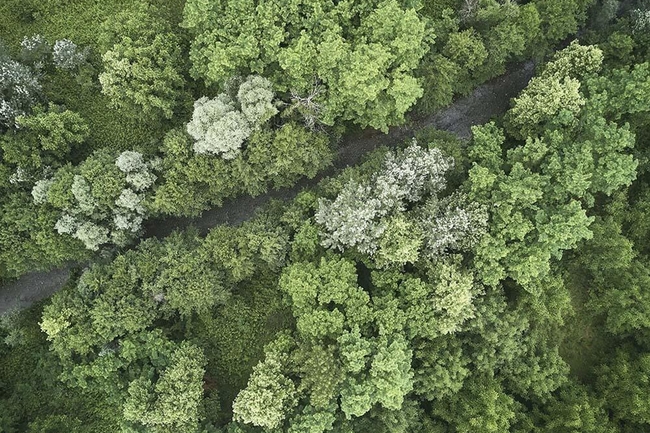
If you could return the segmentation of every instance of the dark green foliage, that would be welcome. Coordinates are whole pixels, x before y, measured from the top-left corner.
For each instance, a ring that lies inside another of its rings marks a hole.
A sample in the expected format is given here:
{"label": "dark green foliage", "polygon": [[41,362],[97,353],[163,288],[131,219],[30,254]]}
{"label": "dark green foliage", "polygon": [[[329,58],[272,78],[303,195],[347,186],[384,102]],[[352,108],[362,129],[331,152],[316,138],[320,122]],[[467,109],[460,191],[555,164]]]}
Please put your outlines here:
{"label": "dark green foliage", "polygon": [[21,168],[37,175],[45,169],[57,168],[68,158],[72,149],[81,145],[88,136],[89,128],[82,116],[72,111],[50,104],[47,111],[41,107],[35,107],[33,113],[28,116],[21,116],[16,119],[18,131],[6,133],[2,139],[3,158],[5,162]]}
{"label": "dark green foliage", "polygon": [[112,431],[117,428],[119,417],[119,409],[102,398],[101,394],[68,388],[57,379],[62,368],[56,356],[49,349],[44,335],[37,326],[43,306],[38,305],[15,316],[10,320],[5,316],[0,327],[0,337],[5,341],[0,341],[0,382],[2,386],[0,394],[0,426],[3,431],[10,433],[18,432],[45,433],[60,431],[70,431],[76,433],[90,433],[94,431]]}

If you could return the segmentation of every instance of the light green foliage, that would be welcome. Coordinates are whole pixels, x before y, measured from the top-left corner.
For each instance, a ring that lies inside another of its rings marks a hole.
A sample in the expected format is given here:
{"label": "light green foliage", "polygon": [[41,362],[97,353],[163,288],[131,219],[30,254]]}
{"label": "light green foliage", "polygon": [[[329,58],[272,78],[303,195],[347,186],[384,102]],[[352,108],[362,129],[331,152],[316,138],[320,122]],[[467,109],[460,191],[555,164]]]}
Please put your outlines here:
{"label": "light green foliage", "polygon": [[[583,108],[570,115],[565,111],[541,123],[519,104],[520,96],[510,113],[511,125],[519,124],[515,131],[508,131],[517,138],[524,138],[526,142],[510,148],[505,155],[498,148],[505,140],[504,134],[492,125],[475,128],[477,147],[473,152],[476,162],[469,173],[471,189],[470,197],[484,203],[491,202],[491,234],[483,238],[477,249],[477,269],[484,283],[492,285],[507,277],[513,278],[528,291],[537,292],[541,289],[538,281],[550,272],[550,259],[561,257],[563,250],[574,248],[580,240],[591,238],[591,232],[588,228],[592,218],[587,216],[587,210],[593,206],[595,195],[599,193],[611,194],[623,185],[629,185],[635,177],[636,161],[626,151],[634,145],[634,137],[627,127],[606,120],[603,112],[592,105],[592,100],[581,97]],[[567,76],[572,74],[569,64],[576,66],[575,76],[587,76],[597,69],[601,57],[598,50],[583,49],[574,44],[557,55],[542,75],[555,77],[561,72]]]}
{"label": "light green foliage", "polygon": [[617,431],[599,401],[589,394],[585,388],[576,384],[561,388],[558,394],[544,409],[543,413],[538,414],[541,431],[545,433],[613,433]]}
{"label": "light green foliage", "polygon": [[323,133],[311,131],[293,122],[289,122],[278,129],[270,131],[265,129],[254,132],[245,148],[231,160],[195,154],[190,138],[183,131],[173,130],[167,135],[163,144],[164,157],[163,162],[164,180],[156,192],[153,204],[154,210],[167,213],[186,215],[196,215],[210,204],[220,204],[224,198],[231,197],[242,193],[256,195],[266,191],[268,185],[278,187],[291,185],[302,176],[313,177],[324,168],[330,164],[333,158],[333,150],[329,144],[329,138]]}
{"label": "light green foliage", "polygon": [[236,96],[241,108],[241,111],[250,125],[258,126],[266,122],[279,112],[273,103],[275,95],[272,88],[272,83],[264,77],[254,75],[248,77],[240,86]]}
{"label": "light green foliage", "polygon": [[568,122],[576,116],[586,101],[580,90],[580,81],[600,71],[603,55],[601,50],[592,46],[582,46],[574,41],[571,45],[555,55],[552,61],[548,63],[540,75],[533,78],[526,88],[515,100],[512,108],[506,116],[510,126],[509,131],[513,136],[524,139],[538,134],[544,129],[544,125],[558,117]]}
{"label": "light green foliage", "polygon": [[471,30],[467,30],[460,32],[451,34],[448,39],[443,51],[446,57],[453,61],[463,70],[472,71],[486,60],[488,54],[480,38]]}
{"label": "light green foliage", "polygon": [[109,265],[95,265],[83,273],[76,285],[56,294],[44,312],[41,326],[63,366],[62,378],[70,385],[105,393],[106,397],[123,406],[124,419],[133,431],[193,431],[202,414],[200,410],[203,394],[202,384],[206,360],[201,350],[194,345],[183,343],[179,345],[162,333],[161,324],[174,320],[188,320],[198,314],[208,314],[214,306],[227,300],[225,273],[218,256],[210,254],[195,235],[173,235],[162,242],[147,239],[137,249],[116,257]]}
{"label": "light green foliage", "polygon": [[508,113],[512,131],[517,131],[515,136],[526,137],[535,135],[541,132],[544,124],[558,117],[566,117],[570,118],[576,116],[585,102],[579,91],[580,82],[574,78],[566,77],[562,78],[538,76],[533,78],[525,90],[516,98],[514,107]]}
{"label": "light green foliage", "polygon": [[235,420],[271,429],[279,427],[287,414],[295,404],[295,386],[291,380],[283,374],[288,358],[285,351],[291,348],[291,339],[285,336],[266,348],[264,361],[255,366],[246,388],[239,393],[233,404],[233,412]]}
{"label": "light green foliage", "polygon": [[548,335],[541,335],[535,328],[531,327],[523,338],[519,342],[522,352],[501,370],[502,376],[506,378],[504,382],[508,390],[514,395],[531,400],[537,398],[543,401],[550,397],[551,393],[566,383],[569,367],[559,354],[558,348],[553,342],[547,341]]}
{"label": "light green foliage", "polygon": [[237,103],[226,93],[221,93],[215,99],[201,98],[194,103],[194,109],[191,121],[187,125],[187,131],[196,141],[194,145],[194,151],[199,154],[215,154],[220,155],[225,159],[233,159],[238,155],[245,140],[252,134],[250,133],[279,112],[272,102],[274,95],[271,82],[261,76],[249,76],[239,87],[237,94]]}
{"label": "light green foliage", "polygon": [[592,46],[581,46],[574,41],[570,46],[555,55],[552,61],[547,64],[541,74],[533,78],[527,87],[515,100],[513,108],[508,112],[507,117],[510,126],[509,131],[515,137],[524,138],[538,135],[544,130],[544,126],[558,118],[565,122],[570,122],[572,118],[576,117],[581,108],[586,102],[584,97],[580,91],[580,81],[598,72],[601,66],[603,55],[601,50]]}
{"label": "light green foliage", "polygon": [[608,363],[599,369],[599,379],[597,384],[605,399],[605,406],[613,411],[615,419],[629,420],[641,424],[650,424],[650,406],[646,397],[650,383],[650,354],[642,352],[638,353],[631,348],[624,348],[628,350],[618,350]]}
{"label": "light green foliage", "polygon": [[226,293],[220,281],[220,273],[204,259],[200,263],[196,257],[200,252],[196,251],[197,239],[190,237],[171,236],[164,244],[154,240],[143,242],[138,249],[119,256],[108,266],[93,266],[81,276],[75,290],[66,290],[54,296],[52,305],[46,308],[43,318],[42,327],[48,335],[56,352],[63,358],[76,354],[87,355],[96,352],[116,339],[148,329],[157,317],[169,317],[177,312],[186,317],[195,312],[204,311],[226,299]]}
{"label": "light green foliage", "polygon": [[627,114],[641,113],[648,111],[647,100],[647,96],[650,92],[650,65],[647,61],[643,63],[636,64],[629,68],[614,69],[609,77],[595,77],[590,84],[594,89],[594,93],[601,94],[594,98],[600,109],[615,119],[619,119]]}
{"label": "light green foliage", "polygon": [[290,90],[300,97],[313,90],[314,79],[323,84],[326,90],[318,98],[323,107],[320,121],[331,125],[336,119],[351,120],[362,126],[369,126],[386,131],[388,126],[402,121],[406,111],[423,93],[412,73],[427,50],[425,24],[413,8],[405,7],[395,0],[363,2],[357,5],[345,3],[329,4],[317,1],[284,3],[271,0],[255,5],[244,0],[225,4],[211,4],[193,0],[186,4],[183,25],[195,36],[190,53],[194,75],[203,78],[209,83],[219,83],[234,75],[252,72],[267,76],[282,91]]}
{"label": "light green foliage", "polygon": [[4,198],[0,215],[0,276],[5,277],[16,277],[25,273],[39,269],[48,269],[54,266],[59,266],[70,260],[82,260],[87,257],[87,251],[79,241],[70,237],[62,237],[53,229],[60,215],[58,211],[34,203],[34,197],[27,191],[7,193]]}
{"label": "light green foliage", "polygon": [[575,34],[580,24],[585,20],[587,7],[592,3],[591,0],[576,0],[561,2],[550,0],[535,0],[535,6],[539,13],[541,21],[540,31],[538,35],[541,43],[547,43],[561,40],[569,35]]}
{"label": "light green foliage", "polygon": [[[488,53],[481,38],[476,33],[473,29],[451,33],[446,43],[442,48],[442,52],[447,59],[451,60],[457,69],[456,80],[454,90],[462,93],[466,93],[472,87],[470,78],[474,71],[482,65],[488,57]],[[466,83],[466,87],[461,87],[458,83]]]}
{"label": "light green foliage", "polygon": [[179,70],[182,65],[178,36],[171,32],[169,24],[159,17],[158,11],[145,3],[137,3],[134,7],[111,16],[105,23],[102,29],[102,45],[105,51],[102,56],[104,70],[99,77],[103,92],[115,107],[130,110],[135,114],[140,113],[149,116],[171,118],[174,110],[182,95],[184,80]]}
{"label": "light green foliage", "polygon": [[322,169],[330,165],[334,156],[327,136],[310,130],[295,123],[291,122],[285,124],[280,128],[271,132],[261,131],[253,134],[248,143],[248,162],[259,171],[264,173],[267,180],[274,188],[288,187],[296,183],[300,177],[305,176],[311,179],[317,175]]}
{"label": "light green foliage", "polygon": [[379,266],[386,266],[392,263],[401,263],[416,262],[419,257],[419,252],[422,245],[424,236],[417,225],[413,222],[409,221],[401,215],[397,215],[387,221],[385,230],[382,234],[378,242],[377,262]]}
{"label": "light green foliage", "polygon": [[[301,379],[296,399],[307,399],[312,407],[326,409],[340,398],[340,409],[347,419],[364,415],[376,405],[388,409],[399,410],[413,386],[413,373],[411,367],[412,352],[406,339],[400,332],[400,327],[384,328],[381,323],[382,311],[373,311],[368,294],[356,284],[356,268],[348,261],[333,256],[322,259],[317,265],[312,263],[296,263],[285,268],[280,278],[280,287],[289,297],[293,314],[296,320],[296,331],[290,341],[297,345],[291,356],[294,366],[287,369],[285,374]],[[272,411],[275,417],[281,416],[275,425],[291,415],[278,409]],[[273,394],[274,385],[268,384],[263,391],[256,391],[257,395]],[[250,386],[239,394],[249,396],[252,392]],[[332,350],[337,342],[341,345],[342,351]],[[381,330],[379,336],[371,330],[376,327]]]}
{"label": "light green foliage", "polygon": [[0,325],[0,380],[3,384],[0,394],[0,428],[7,433],[27,432],[32,433],[48,433],[60,431],[75,433],[89,433],[93,431],[118,431],[119,408],[91,393],[78,389],[71,389],[61,383],[58,377],[61,367],[56,356],[49,348],[44,335],[39,328],[38,323],[42,310],[40,304],[13,314],[11,321],[12,334],[19,337],[6,342],[12,345],[4,343],[7,330],[4,319]]}
{"label": "light green foliage", "polygon": [[473,301],[478,291],[474,284],[472,275],[460,269],[457,263],[440,261],[432,265],[427,279],[400,277],[401,281],[395,279],[397,275],[375,271],[372,275],[373,283],[384,290],[389,290],[392,294],[374,302],[379,306],[383,306],[387,310],[376,319],[381,323],[390,315],[389,311],[394,309],[392,302],[397,302],[399,307],[399,314],[403,316],[403,326],[409,339],[423,338],[434,339],[442,335],[452,334],[461,331],[466,321],[474,317],[475,311]]}
{"label": "light green foliage", "polygon": [[274,271],[281,269],[284,265],[289,241],[288,234],[280,227],[271,225],[269,221],[260,218],[243,223],[238,229],[226,226],[219,226],[210,231],[204,242],[205,253],[215,261],[225,273],[225,276],[233,285],[252,277],[256,270],[262,266]]}
{"label": "light green foliage", "polygon": [[[625,220],[636,221],[642,226],[645,216],[624,214],[629,208],[626,206],[606,217],[597,220],[593,227],[594,237],[580,249],[580,262],[589,272],[589,280],[594,287],[590,294],[589,308],[597,314],[604,316],[605,328],[612,334],[623,336],[630,336],[645,346],[649,341],[650,321],[650,312],[647,308],[648,304],[650,276],[650,266],[646,255],[638,253],[644,246],[643,240],[638,246],[624,235],[622,227]],[[639,231],[643,233],[641,226]]]}
{"label": "light green foliage", "polygon": [[592,45],[582,45],[574,40],[568,47],[555,54],[550,62],[546,64],[542,72],[541,76],[545,77],[550,76],[564,77],[569,76],[582,80],[600,71],[603,60],[603,54],[600,48]]}
{"label": "light green foliage", "polygon": [[[411,362],[412,352],[405,338],[396,337],[392,342],[387,338],[380,338],[378,344],[377,348],[370,367],[369,373],[374,389],[373,394],[376,395],[376,402],[386,409],[393,410],[400,410],[404,401],[405,395],[409,393],[413,387],[412,381],[413,375],[411,367]],[[351,411],[347,411],[342,407],[345,413],[355,413]]]}
{"label": "light green foliage", "polygon": [[426,400],[439,400],[457,393],[462,388],[465,378],[470,374],[468,356],[464,354],[459,339],[448,336],[429,341],[423,340],[418,343],[414,349],[414,392]]}

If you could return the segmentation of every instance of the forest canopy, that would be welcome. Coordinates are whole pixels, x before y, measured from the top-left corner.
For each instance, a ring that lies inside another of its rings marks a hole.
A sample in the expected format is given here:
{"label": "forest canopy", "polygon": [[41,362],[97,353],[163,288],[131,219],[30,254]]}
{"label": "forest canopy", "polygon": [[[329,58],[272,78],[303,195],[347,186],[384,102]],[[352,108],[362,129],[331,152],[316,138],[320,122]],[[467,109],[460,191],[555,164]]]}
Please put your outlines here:
{"label": "forest canopy", "polygon": [[[626,433],[650,431],[650,224],[649,152],[650,104],[650,5],[646,0],[406,1],[158,0],[79,2],[7,0],[0,5],[0,354],[0,432],[243,433]],[[488,122],[477,122],[481,96],[500,83],[534,70],[525,88],[488,99],[504,109]],[[62,272],[68,276],[60,286],[49,280]],[[458,136],[459,126],[471,128],[469,136]],[[40,287],[54,287],[43,300]],[[20,300],[28,307],[11,310]]]}

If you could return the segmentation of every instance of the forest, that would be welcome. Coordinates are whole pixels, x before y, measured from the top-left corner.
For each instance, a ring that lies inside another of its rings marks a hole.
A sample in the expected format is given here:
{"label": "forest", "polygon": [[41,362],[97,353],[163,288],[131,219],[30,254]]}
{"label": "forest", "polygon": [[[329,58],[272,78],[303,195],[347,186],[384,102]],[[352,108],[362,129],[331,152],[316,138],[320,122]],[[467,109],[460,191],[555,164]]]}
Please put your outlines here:
{"label": "forest", "polygon": [[[650,433],[650,0],[14,0],[0,1],[0,313],[0,433]],[[520,93],[498,96],[509,108],[485,123],[461,118],[471,128],[470,138],[435,126],[431,119],[460,100],[472,102],[495,80],[504,79],[532,64],[534,74]],[[4,305],[10,285],[21,284],[26,294],[60,270],[67,272],[64,285],[21,308]],[[214,209],[241,214],[236,223],[199,224]],[[265,199],[259,208],[246,204],[251,196]],[[349,163],[351,153],[364,153],[359,164]],[[172,227],[170,235],[156,235],[156,227]]]}

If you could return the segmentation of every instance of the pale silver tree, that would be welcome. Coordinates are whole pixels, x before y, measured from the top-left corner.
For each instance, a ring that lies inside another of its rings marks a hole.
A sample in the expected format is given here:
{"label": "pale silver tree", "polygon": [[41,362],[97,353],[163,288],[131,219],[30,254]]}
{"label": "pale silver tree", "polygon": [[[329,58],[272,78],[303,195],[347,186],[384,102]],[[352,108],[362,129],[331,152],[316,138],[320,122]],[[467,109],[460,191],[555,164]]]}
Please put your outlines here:
{"label": "pale silver tree", "polygon": [[129,173],[142,170],[146,168],[145,162],[143,156],[140,152],[132,151],[123,151],[117,158],[115,164],[121,171],[125,173]]}
{"label": "pale silver tree", "polygon": [[73,235],[76,231],[79,224],[74,217],[66,213],[64,213],[58,220],[56,224],[55,223],[55,228],[59,234],[68,234]]}
{"label": "pale silver tree", "polygon": [[30,68],[6,57],[0,56],[0,125],[7,127],[18,127],[15,123],[16,118],[25,114],[36,101],[41,91],[41,87],[35,75]]}
{"label": "pale silver tree", "polygon": [[25,36],[21,42],[21,50],[20,57],[22,62],[32,65],[36,71],[41,70],[45,65],[51,52],[51,46],[43,36],[39,34],[37,34],[30,36]]}
{"label": "pale silver tree", "polygon": [[53,183],[53,179],[44,179],[37,181],[32,189],[31,193],[35,204],[39,205],[44,204],[47,200],[47,194],[50,188]]}
{"label": "pale silver tree", "polygon": [[251,126],[256,127],[266,122],[279,112],[273,102],[275,95],[272,88],[272,83],[267,79],[261,76],[251,75],[240,86],[237,94],[237,98],[241,107],[241,111]]}
{"label": "pale silver tree", "polygon": [[196,140],[194,144],[194,151],[199,154],[210,154],[219,155],[226,159],[233,159],[238,155],[245,140],[249,137],[253,130],[279,112],[273,102],[274,95],[270,81],[260,76],[249,76],[239,87],[237,95],[240,110],[237,109],[236,103],[228,94],[223,93],[212,99],[205,97],[198,99],[194,104],[194,110],[191,121],[187,125],[187,132]]}
{"label": "pale silver tree", "polygon": [[194,149],[196,153],[221,155],[224,159],[232,159],[236,157],[242,145],[251,133],[251,129],[248,122],[242,113],[236,110],[233,101],[224,93],[213,99],[201,98],[194,103],[194,110],[192,118],[187,127],[187,131],[195,140]]}
{"label": "pale silver tree", "polygon": [[52,51],[52,59],[56,68],[67,70],[73,70],[84,64],[89,53],[88,49],[80,50],[76,44],[67,39],[63,39],[55,41]]}
{"label": "pale silver tree", "polygon": [[[425,150],[414,142],[403,151],[387,153],[382,167],[365,182],[351,181],[347,182],[334,200],[321,199],[315,215],[316,222],[323,226],[321,245],[342,251],[352,248],[375,259],[380,267],[416,261],[424,250],[430,257],[444,254],[450,250],[461,250],[471,247],[485,229],[487,216],[483,208],[466,204],[459,194],[439,200],[437,196],[446,187],[445,174],[453,167],[453,159],[444,156],[437,148]],[[417,204],[427,197],[423,205]]]}
{"label": "pale silver tree", "polygon": [[71,211],[75,213],[80,212],[87,216],[93,215],[97,207],[97,203],[91,192],[91,186],[82,175],[75,175],[72,184],[71,191],[77,202],[77,207]]}
{"label": "pale silver tree", "polygon": [[90,221],[86,221],[79,225],[73,236],[83,242],[86,248],[94,251],[98,250],[100,245],[107,243],[109,240],[109,229],[98,225]]}

